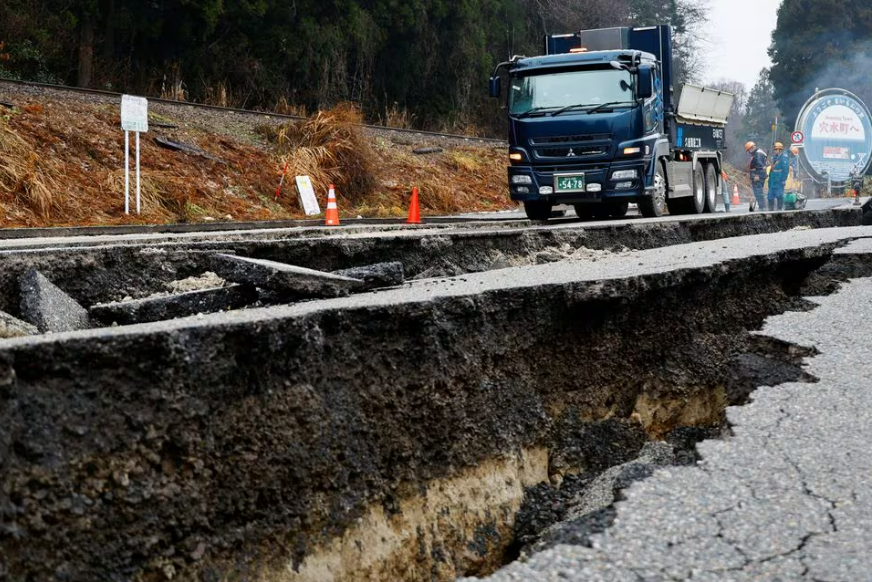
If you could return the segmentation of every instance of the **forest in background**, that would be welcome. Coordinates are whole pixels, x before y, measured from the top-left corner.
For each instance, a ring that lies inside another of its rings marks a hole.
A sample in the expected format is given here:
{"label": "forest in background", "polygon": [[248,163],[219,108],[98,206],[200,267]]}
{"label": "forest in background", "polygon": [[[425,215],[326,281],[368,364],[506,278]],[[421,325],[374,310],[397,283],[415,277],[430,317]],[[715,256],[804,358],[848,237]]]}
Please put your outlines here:
{"label": "forest in background", "polygon": [[[486,81],[495,64],[516,54],[540,54],[543,35],[590,28],[661,23],[672,24],[676,38],[676,66],[679,82],[702,80],[705,70],[707,1],[697,0],[223,0],[0,0],[0,77],[74,85],[227,106],[305,114],[346,102],[354,103],[370,123],[503,137],[506,121],[498,103],[487,98]],[[727,79],[708,84],[736,93],[738,99],[728,128],[729,158],[735,164],[744,164],[742,145],[748,138],[772,145],[771,124],[778,115],[786,132],[813,89],[836,86],[855,92],[868,103],[872,102],[872,5],[866,0],[782,0],[769,52],[774,66],[762,71],[754,88]]]}
{"label": "forest in background", "polygon": [[313,112],[345,101],[357,104],[369,122],[400,126],[499,135],[505,121],[498,104],[487,98],[486,81],[495,64],[516,54],[540,54],[543,34],[625,25],[672,24],[676,37],[677,69],[680,80],[700,77],[699,30],[707,14],[701,0],[236,0],[3,0],[0,4],[0,77],[56,83],[222,105],[291,113]]}

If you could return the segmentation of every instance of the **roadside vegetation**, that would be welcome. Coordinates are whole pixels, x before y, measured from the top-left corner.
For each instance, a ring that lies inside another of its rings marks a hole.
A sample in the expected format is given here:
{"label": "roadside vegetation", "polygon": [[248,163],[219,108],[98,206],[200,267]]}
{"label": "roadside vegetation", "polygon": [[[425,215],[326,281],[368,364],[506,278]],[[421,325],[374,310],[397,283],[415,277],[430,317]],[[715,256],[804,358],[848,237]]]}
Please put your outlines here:
{"label": "roadside vegetation", "polygon": [[[304,122],[279,125],[264,124],[262,117],[250,116],[250,131],[227,131],[213,112],[207,123],[189,115],[182,122],[170,111],[154,112],[151,131],[141,137],[141,214],[124,215],[124,137],[119,125],[117,104],[91,103],[55,97],[27,97],[4,91],[4,99],[16,101],[14,109],[0,108],[0,227],[196,222],[219,220],[272,220],[305,218],[294,187],[294,175],[310,175],[323,212],[328,184],[336,183],[341,217],[403,217],[407,213],[411,187],[419,187],[422,215],[514,208],[505,188],[505,147],[486,143],[429,142],[412,135],[373,132],[358,126],[362,114],[350,104],[314,114]],[[199,152],[186,152],[160,147],[155,140],[158,136],[198,148]],[[279,197],[274,196],[286,161],[289,167]],[[133,159],[131,152],[131,210],[135,209]],[[422,156],[412,152],[424,145],[438,150]]]}

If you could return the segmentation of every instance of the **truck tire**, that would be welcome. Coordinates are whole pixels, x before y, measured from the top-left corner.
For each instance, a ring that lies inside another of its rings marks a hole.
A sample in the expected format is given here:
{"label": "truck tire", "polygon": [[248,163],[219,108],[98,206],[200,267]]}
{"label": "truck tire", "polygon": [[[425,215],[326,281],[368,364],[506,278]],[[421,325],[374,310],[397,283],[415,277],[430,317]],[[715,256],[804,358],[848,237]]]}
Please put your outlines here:
{"label": "truck tire", "polygon": [[708,213],[714,213],[716,209],[717,198],[719,183],[717,173],[714,164],[708,163],[705,166],[705,207],[704,211]]}
{"label": "truck tire", "polygon": [[609,202],[604,204],[604,209],[610,218],[621,218],[627,215],[629,207],[629,201],[618,201],[614,202]]}
{"label": "truck tire", "polygon": [[692,195],[678,198],[668,199],[668,205],[670,214],[676,215],[693,214],[700,214],[704,211],[705,205],[705,190],[704,173],[700,162],[694,164],[692,175]]}
{"label": "truck tire", "polygon": [[574,207],[576,213],[579,218],[583,220],[592,220],[597,213],[599,206],[592,204],[575,204]]}
{"label": "truck tire", "polygon": [[666,197],[667,189],[666,174],[662,162],[658,161],[655,169],[654,186],[653,190],[650,196],[641,197],[638,201],[638,206],[643,217],[649,218],[662,216],[666,210]]}
{"label": "truck tire", "polygon": [[536,221],[547,221],[551,216],[553,204],[551,202],[540,200],[536,200],[534,201],[525,201],[524,204],[525,212],[529,220]]}
{"label": "truck tire", "polygon": [[697,161],[694,165],[693,172],[693,195],[688,200],[688,214],[703,214],[705,207],[705,182],[703,169],[701,163]]}

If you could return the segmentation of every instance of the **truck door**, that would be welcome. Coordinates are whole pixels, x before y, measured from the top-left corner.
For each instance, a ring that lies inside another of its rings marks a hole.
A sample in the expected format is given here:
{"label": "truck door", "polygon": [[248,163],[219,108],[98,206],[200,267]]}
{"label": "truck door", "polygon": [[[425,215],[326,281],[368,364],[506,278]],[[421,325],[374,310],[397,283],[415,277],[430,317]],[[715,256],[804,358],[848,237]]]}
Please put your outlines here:
{"label": "truck door", "polygon": [[643,108],[645,131],[646,135],[660,130],[660,123],[663,117],[663,111],[660,73],[658,68],[652,78],[652,97],[645,102]]}

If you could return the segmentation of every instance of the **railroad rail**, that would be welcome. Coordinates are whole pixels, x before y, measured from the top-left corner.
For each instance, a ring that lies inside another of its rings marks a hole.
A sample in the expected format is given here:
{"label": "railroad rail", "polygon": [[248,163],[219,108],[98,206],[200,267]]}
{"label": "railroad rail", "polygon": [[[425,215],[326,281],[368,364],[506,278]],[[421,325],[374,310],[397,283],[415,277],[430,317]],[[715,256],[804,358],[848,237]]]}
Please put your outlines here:
{"label": "railroad rail", "polygon": [[[323,219],[317,220],[290,220],[268,221],[219,221],[199,223],[139,224],[101,226],[0,228],[0,240],[16,239],[91,236],[109,236],[151,234],[199,233],[234,231],[248,231],[295,228],[328,228],[333,229],[337,227],[325,227]],[[421,225],[408,225],[405,218],[342,218],[342,226],[371,226],[375,228],[406,225],[410,228],[421,228],[470,224],[492,225],[505,222],[530,222],[524,217],[506,217],[495,215],[474,218],[445,216],[422,218]]]}
{"label": "railroad rail", "polygon": [[[255,110],[228,107],[153,97],[148,97],[149,102],[171,105],[176,105],[248,115],[256,115],[293,120],[303,120],[307,118],[302,116]],[[467,140],[498,144],[506,144],[505,140],[494,138],[489,138],[456,134],[441,133],[431,131],[366,124],[361,124],[362,127],[375,130],[424,135],[443,138]],[[0,83],[4,83],[34,87],[39,87],[59,91],[63,91],[94,95],[99,95],[120,99],[123,94],[105,90],[76,87],[4,78],[0,77]]]}

